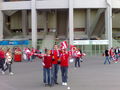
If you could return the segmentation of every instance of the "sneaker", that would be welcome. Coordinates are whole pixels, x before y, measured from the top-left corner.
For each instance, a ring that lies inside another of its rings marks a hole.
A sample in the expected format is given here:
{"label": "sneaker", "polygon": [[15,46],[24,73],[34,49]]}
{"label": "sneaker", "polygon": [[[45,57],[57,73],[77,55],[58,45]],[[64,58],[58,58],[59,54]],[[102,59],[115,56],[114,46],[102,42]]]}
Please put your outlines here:
{"label": "sneaker", "polygon": [[64,83],[65,86],[67,86],[67,83]]}
{"label": "sneaker", "polygon": [[63,81],[62,85],[64,86],[65,84]]}
{"label": "sneaker", "polygon": [[13,75],[15,73],[11,72],[10,71],[10,75]]}
{"label": "sneaker", "polygon": [[54,83],[58,85],[58,83],[56,82]]}
{"label": "sneaker", "polygon": [[5,73],[3,70],[2,72],[3,76]]}

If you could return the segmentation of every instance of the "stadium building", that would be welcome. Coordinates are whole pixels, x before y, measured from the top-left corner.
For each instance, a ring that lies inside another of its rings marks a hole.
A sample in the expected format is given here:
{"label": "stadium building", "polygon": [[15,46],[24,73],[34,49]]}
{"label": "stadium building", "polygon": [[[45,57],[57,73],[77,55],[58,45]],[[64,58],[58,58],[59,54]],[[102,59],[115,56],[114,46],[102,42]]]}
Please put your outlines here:
{"label": "stadium building", "polygon": [[0,0],[0,39],[3,40],[30,40],[30,44],[32,47],[39,48],[52,48],[55,42],[59,43],[61,41],[65,40],[69,41],[70,44],[76,45],[81,48],[83,52],[85,52],[90,55],[94,55],[101,54],[105,48],[109,48],[113,46],[119,46],[120,44],[119,40],[120,38],[120,0]]}

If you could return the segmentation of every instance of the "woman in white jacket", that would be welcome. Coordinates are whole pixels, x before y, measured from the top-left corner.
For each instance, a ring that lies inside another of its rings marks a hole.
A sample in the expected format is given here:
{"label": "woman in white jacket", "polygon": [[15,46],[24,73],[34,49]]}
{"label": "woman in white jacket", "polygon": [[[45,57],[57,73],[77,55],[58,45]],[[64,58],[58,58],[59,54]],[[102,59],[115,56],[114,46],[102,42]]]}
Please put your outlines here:
{"label": "woman in white jacket", "polygon": [[10,75],[13,75],[12,68],[11,69],[12,59],[12,53],[10,49],[11,48],[9,48],[6,53],[6,57],[5,64],[7,66],[5,70],[5,71],[8,70],[9,70]]}

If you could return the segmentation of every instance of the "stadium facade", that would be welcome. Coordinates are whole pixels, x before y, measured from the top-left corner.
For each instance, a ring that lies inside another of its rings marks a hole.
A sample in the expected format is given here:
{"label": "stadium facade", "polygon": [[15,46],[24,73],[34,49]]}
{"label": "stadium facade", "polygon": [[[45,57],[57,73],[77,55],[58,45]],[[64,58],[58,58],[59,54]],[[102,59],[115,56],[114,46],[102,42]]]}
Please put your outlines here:
{"label": "stadium facade", "polygon": [[[119,40],[120,36],[120,0],[0,0],[0,38],[1,40],[10,39],[27,39],[31,40],[32,44],[32,46],[36,48],[40,44],[36,43],[41,40],[42,40],[42,42],[41,46],[48,47],[46,46],[51,47],[55,41],[56,40],[68,40],[70,44],[78,45],[82,45],[82,48],[87,50],[88,49],[92,49],[96,48],[102,49],[104,46],[109,48],[115,45],[112,44],[120,45],[118,44],[120,43],[116,40]],[[89,48],[87,46],[91,45]],[[95,46],[98,45],[99,43],[99,46]]]}

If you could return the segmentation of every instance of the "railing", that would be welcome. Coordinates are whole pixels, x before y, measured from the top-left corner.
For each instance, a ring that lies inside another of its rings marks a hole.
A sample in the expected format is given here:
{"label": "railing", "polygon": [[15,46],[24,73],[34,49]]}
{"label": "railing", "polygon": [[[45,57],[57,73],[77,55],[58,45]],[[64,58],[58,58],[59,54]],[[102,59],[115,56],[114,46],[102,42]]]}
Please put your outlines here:
{"label": "railing", "polygon": [[8,2],[19,1],[32,1],[30,0],[3,0],[4,2]]}

